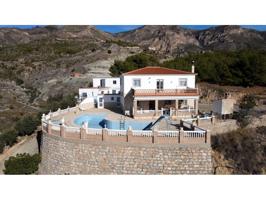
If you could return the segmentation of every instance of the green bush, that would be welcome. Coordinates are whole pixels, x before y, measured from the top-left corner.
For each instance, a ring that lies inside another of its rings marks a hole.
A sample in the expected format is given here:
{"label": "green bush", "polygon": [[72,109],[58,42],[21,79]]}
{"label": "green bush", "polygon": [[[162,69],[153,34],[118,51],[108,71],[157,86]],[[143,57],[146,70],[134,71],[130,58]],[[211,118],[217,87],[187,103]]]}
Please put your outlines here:
{"label": "green bush", "polygon": [[18,135],[16,131],[14,130],[10,130],[6,132],[4,132],[4,133],[0,135],[0,141],[3,141],[4,144],[9,146],[13,146],[17,141],[17,137]]}
{"label": "green bush", "polygon": [[35,173],[38,169],[38,166],[41,160],[40,155],[38,154],[31,155],[29,154],[23,153],[25,154],[18,154],[14,157],[15,156],[11,156],[8,160],[5,161],[4,166],[5,164],[5,169],[3,170],[5,174],[31,174]]}
{"label": "green bush", "polygon": [[16,131],[14,130],[10,130],[1,134],[0,135],[0,153],[2,153],[4,149],[5,146],[13,146],[17,141],[17,136],[18,136]]}
{"label": "green bush", "polygon": [[125,61],[118,61],[116,60],[114,64],[111,66],[110,71],[112,74],[112,75],[116,76],[129,71],[147,66],[158,65],[159,65],[159,61],[152,55],[145,53],[142,53],[128,57]]}
{"label": "green bush", "polygon": [[3,153],[5,145],[4,140],[3,142],[0,138],[0,154]]}
{"label": "green bush", "polygon": [[32,116],[26,116],[21,119],[16,123],[15,127],[16,131],[17,129],[18,135],[23,136],[32,134],[36,129],[40,122],[39,119],[36,118]]}
{"label": "green bush", "polygon": [[239,112],[235,113],[234,114],[233,118],[237,120],[237,122],[241,128],[243,128],[247,126],[250,122],[250,117],[249,117],[251,109],[255,107],[256,105],[256,101],[254,96],[252,95],[245,95],[241,100],[239,107],[240,108]]}
{"label": "green bush", "polygon": [[51,96],[49,97],[46,104],[43,107],[43,112],[55,111],[59,108],[62,109],[64,109],[68,107],[72,107],[76,105],[76,101],[75,96],[77,94],[72,94],[65,96],[62,95],[64,94],[57,94],[59,95]]}
{"label": "green bush", "polygon": [[240,108],[245,110],[249,110],[255,107],[256,105],[256,100],[254,96],[252,95],[245,95],[242,99],[239,106]]}
{"label": "green bush", "polygon": [[24,82],[22,79],[18,78],[16,78],[15,81],[17,85],[22,85]]}

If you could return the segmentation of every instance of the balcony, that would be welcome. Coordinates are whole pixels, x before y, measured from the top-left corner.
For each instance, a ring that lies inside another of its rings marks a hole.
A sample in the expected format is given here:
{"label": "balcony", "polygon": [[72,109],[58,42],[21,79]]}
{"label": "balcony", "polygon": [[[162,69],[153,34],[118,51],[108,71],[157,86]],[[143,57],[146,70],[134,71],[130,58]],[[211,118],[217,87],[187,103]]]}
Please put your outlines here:
{"label": "balcony", "polygon": [[198,88],[190,88],[186,89],[135,89],[134,92],[134,96],[197,96],[199,95],[198,90]]}

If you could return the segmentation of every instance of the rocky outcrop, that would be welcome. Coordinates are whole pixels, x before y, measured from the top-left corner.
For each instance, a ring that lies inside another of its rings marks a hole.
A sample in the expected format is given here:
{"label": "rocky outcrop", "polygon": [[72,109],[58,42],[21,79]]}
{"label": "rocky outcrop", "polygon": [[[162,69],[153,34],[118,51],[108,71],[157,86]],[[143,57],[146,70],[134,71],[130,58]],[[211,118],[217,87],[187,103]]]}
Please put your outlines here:
{"label": "rocky outcrop", "polygon": [[181,26],[144,26],[140,28],[135,30],[117,34],[117,37],[124,40],[138,44],[143,47],[165,54],[177,55],[181,55],[185,54],[189,52],[201,52],[219,50],[225,50],[256,49],[266,49],[266,45],[265,32],[262,32],[243,28],[239,26],[219,26],[199,31],[182,28]]}

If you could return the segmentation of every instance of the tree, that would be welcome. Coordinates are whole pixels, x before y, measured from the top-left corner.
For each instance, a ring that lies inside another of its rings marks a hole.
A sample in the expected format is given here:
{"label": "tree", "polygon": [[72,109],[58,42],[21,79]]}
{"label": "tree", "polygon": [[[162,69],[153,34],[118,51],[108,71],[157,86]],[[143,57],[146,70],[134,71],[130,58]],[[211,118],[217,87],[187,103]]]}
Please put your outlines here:
{"label": "tree", "polygon": [[111,66],[110,71],[114,76],[122,74],[122,73],[147,66],[159,65],[159,61],[153,55],[145,53],[141,53],[128,57],[125,61],[121,61],[115,60],[115,63]]}
{"label": "tree", "polygon": [[5,174],[31,174],[35,173],[38,169],[38,166],[41,160],[41,158],[39,154],[36,154],[32,155],[24,153],[25,154],[18,154],[14,157],[15,156],[11,156],[8,160],[5,161],[4,166],[5,164],[5,169],[3,170]]}
{"label": "tree", "polygon": [[242,99],[240,103],[240,107],[239,105],[240,108],[245,110],[249,110],[255,107],[256,105],[256,98],[252,95],[245,95]]}
{"label": "tree", "polygon": [[5,145],[4,141],[0,140],[0,154],[3,153],[5,146]]}
{"label": "tree", "polygon": [[240,127],[243,128],[247,126],[250,122],[250,116],[249,118],[250,113],[250,110],[256,106],[256,101],[254,96],[252,95],[245,95],[242,99],[239,106],[240,109],[238,113],[235,113],[234,117],[237,121]]}
{"label": "tree", "polygon": [[14,130],[10,130],[6,132],[1,135],[1,136],[5,142],[5,145],[12,146],[17,142],[17,137],[18,135],[16,131]]}
{"label": "tree", "polygon": [[18,132],[18,136],[19,135],[21,136],[28,135],[32,134],[39,124],[39,120],[38,120],[35,118],[31,116],[27,116],[21,119],[16,123],[15,128]]}

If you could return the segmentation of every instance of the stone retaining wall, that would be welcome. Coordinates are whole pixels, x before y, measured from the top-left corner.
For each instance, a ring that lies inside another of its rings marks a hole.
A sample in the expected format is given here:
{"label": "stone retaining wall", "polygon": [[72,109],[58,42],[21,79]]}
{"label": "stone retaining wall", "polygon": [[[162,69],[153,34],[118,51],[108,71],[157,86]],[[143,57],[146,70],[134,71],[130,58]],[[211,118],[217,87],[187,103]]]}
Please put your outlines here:
{"label": "stone retaining wall", "polygon": [[43,133],[42,150],[42,160],[39,172],[41,174],[213,174],[212,170],[211,149],[210,145],[205,144],[197,145],[177,145],[141,144],[120,143],[98,142],[94,142],[82,140],[67,139],[62,137]]}

